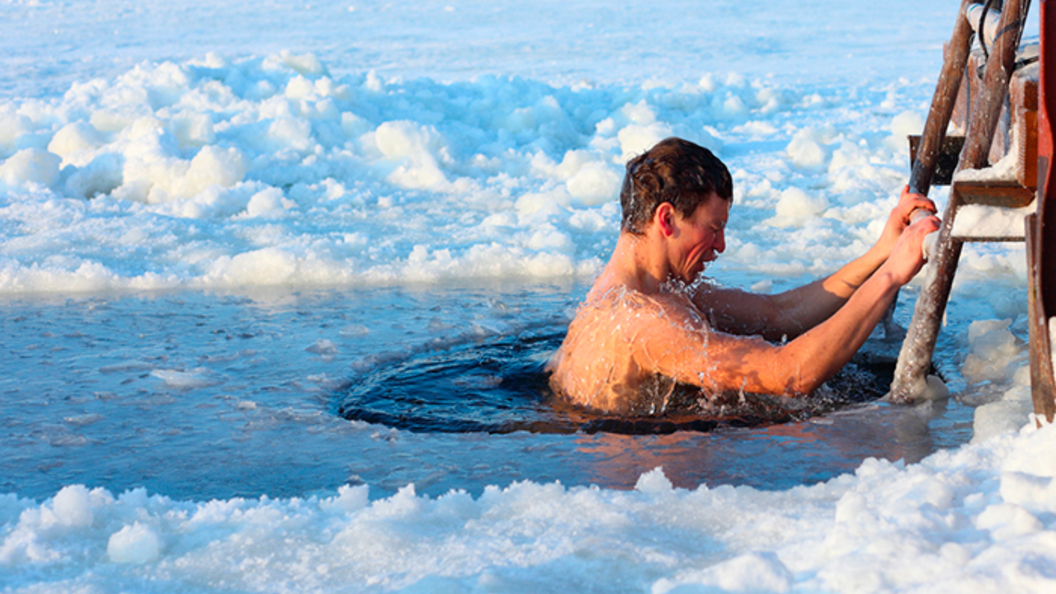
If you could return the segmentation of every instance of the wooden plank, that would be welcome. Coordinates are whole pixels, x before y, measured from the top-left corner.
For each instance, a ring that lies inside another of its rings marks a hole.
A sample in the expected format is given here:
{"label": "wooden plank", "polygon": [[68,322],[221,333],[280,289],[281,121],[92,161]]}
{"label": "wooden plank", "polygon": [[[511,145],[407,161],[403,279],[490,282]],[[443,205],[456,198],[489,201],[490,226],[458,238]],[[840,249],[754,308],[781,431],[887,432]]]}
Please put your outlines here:
{"label": "wooden plank", "polygon": [[1038,183],[1039,254],[1040,290],[1045,310],[1052,315],[1056,315],[1056,203],[1052,198],[1056,192],[1056,173],[1053,168],[1056,163],[1056,133],[1053,126],[1056,121],[1056,54],[1056,40],[1049,35],[1056,27],[1056,13],[1052,2],[1042,2],[1039,10],[1040,24],[1039,62]]}
{"label": "wooden plank", "polygon": [[1027,206],[1032,203],[1036,195],[1035,190],[1021,185],[1016,180],[956,180],[952,193],[960,206],[970,204],[1011,208],[1019,208]]}
{"label": "wooden plank", "polygon": [[[1016,70],[1011,80],[1009,93],[1012,105],[1019,109],[1038,112],[1038,100],[1039,68],[1029,66]],[[1019,55],[1027,53],[1024,49]]]}
{"label": "wooden plank", "polygon": [[[1017,179],[1021,185],[1030,188],[1037,188],[1037,168],[1038,152],[1037,148],[1038,120],[1038,103],[1039,67],[1032,65],[1015,71],[1010,84],[1010,105],[1012,113],[1012,133],[1015,137]],[[1039,48],[1031,46],[1031,51],[1021,51],[1021,55],[1028,53],[1035,56]]]}
{"label": "wooden plank", "polygon": [[1037,188],[1038,176],[1038,111],[1022,111],[1014,120],[1015,133],[1019,140],[1017,146],[1017,181],[1022,185],[1033,190]]}
{"label": "wooden plank", "polygon": [[1041,280],[1039,220],[1036,214],[1027,216],[1025,227],[1025,234],[1027,246],[1028,308],[1031,390],[1035,414],[1052,423],[1056,414],[1056,380],[1053,373],[1052,349],[1048,325],[1048,319],[1040,291],[1042,286]]}
{"label": "wooden plank", "polygon": [[[930,181],[932,185],[942,186],[951,185],[953,174],[957,166],[959,156],[964,144],[964,135],[946,135],[935,158],[933,175]],[[910,161],[911,165],[916,162],[918,149],[922,139],[921,135],[909,135],[910,151]]]}

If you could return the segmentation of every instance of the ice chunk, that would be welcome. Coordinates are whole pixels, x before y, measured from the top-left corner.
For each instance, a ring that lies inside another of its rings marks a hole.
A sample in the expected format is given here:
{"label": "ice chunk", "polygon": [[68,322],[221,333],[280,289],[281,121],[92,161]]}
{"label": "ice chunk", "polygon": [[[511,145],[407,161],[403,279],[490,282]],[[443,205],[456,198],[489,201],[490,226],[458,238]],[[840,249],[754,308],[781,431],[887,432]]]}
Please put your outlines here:
{"label": "ice chunk", "polygon": [[811,195],[799,188],[791,187],[781,192],[780,197],[775,207],[775,216],[764,222],[775,227],[791,227],[802,226],[805,222],[822,214],[829,207],[828,202],[823,196]]}
{"label": "ice chunk", "polygon": [[797,131],[786,148],[787,154],[796,166],[809,169],[821,167],[828,157],[827,150],[822,146],[823,136],[821,132],[812,128],[805,128]]}
{"label": "ice chunk", "polygon": [[1033,409],[1032,401],[1027,400],[1000,400],[979,406],[974,410],[972,443],[979,443],[997,435],[1017,432],[1023,427]]}
{"label": "ice chunk", "polygon": [[62,157],[64,163],[70,163],[78,165],[86,164],[91,157],[89,153],[88,159],[78,158],[79,154],[88,153],[103,144],[103,139],[97,130],[85,121],[78,121],[66,125],[56,132],[47,148],[48,151]]}
{"label": "ice chunk", "polygon": [[170,387],[178,389],[191,389],[207,387],[223,383],[223,379],[212,371],[206,368],[197,368],[189,371],[184,371],[172,369],[158,369],[151,372],[152,376],[160,378]]}
{"label": "ice chunk", "polygon": [[324,339],[319,339],[313,344],[305,349],[307,352],[323,356],[331,356],[337,353],[338,351],[337,347],[331,341]]}
{"label": "ice chunk", "polygon": [[[793,573],[771,552],[745,554],[704,570],[687,574],[676,580],[662,579],[653,585],[652,594],[666,594],[670,592],[700,591],[733,592],[768,592],[781,593],[790,591],[795,583]],[[683,588],[682,585],[705,586],[701,589],[691,587]]]}
{"label": "ice chunk", "polygon": [[891,136],[889,140],[891,147],[897,150],[904,150],[907,146],[908,136],[921,134],[925,124],[925,120],[922,114],[916,111],[904,111],[892,119],[890,126]]}
{"label": "ice chunk", "polygon": [[110,537],[107,546],[107,554],[114,563],[136,564],[143,564],[158,560],[162,547],[161,538],[148,526],[137,521],[130,525],[127,525]]}
{"label": "ice chunk", "polygon": [[21,114],[9,113],[0,112],[0,157],[4,157],[15,152],[19,146],[19,139],[24,135],[33,131],[33,122],[27,117]]}
{"label": "ice chunk", "polygon": [[68,526],[77,527],[86,527],[92,524],[94,517],[90,492],[84,485],[72,485],[63,488],[55,496],[52,502],[52,510],[58,523]]}
{"label": "ice chunk", "polygon": [[348,485],[344,485],[338,488],[338,495],[320,502],[320,507],[324,510],[330,510],[348,513],[354,512],[365,508],[369,503],[369,487],[365,485],[352,486]]}
{"label": "ice chunk", "polygon": [[269,187],[253,195],[246,206],[245,212],[245,216],[249,218],[267,216],[271,216],[282,213],[286,210],[294,208],[296,203],[286,198],[283,193],[279,188]]}
{"label": "ice chunk", "polygon": [[1017,339],[1009,329],[1012,319],[1003,320],[978,320],[971,323],[968,331],[969,351],[962,370],[965,378],[969,383],[980,383],[985,381],[1008,380],[1016,369],[1015,360],[1023,350]]}
{"label": "ice chunk", "polygon": [[60,165],[62,161],[61,157],[50,152],[34,148],[20,150],[0,165],[0,180],[12,186],[30,183],[36,183],[48,186],[52,185],[58,177]]}
{"label": "ice chunk", "polygon": [[658,467],[640,476],[634,488],[640,492],[654,494],[668,493],[672,491],[673,485],[664,473],[662,467]]}
{"label": "ice chunk", "polygon": [[65,183],[65,188],[67,195],[90,198],[103,194],[108,194],[123,184],[123,156],[111,153],[106,153],[97,156],[84,166],[76,169],[70,174]]}
{"label": "ice chunk", "polygon": [[578,200],[579,204],[586,206],[596,206],[616,199],[622,180],[622,176],[611,168],[601,163],[591,163],[583,167],[566,182],[569,194]]}

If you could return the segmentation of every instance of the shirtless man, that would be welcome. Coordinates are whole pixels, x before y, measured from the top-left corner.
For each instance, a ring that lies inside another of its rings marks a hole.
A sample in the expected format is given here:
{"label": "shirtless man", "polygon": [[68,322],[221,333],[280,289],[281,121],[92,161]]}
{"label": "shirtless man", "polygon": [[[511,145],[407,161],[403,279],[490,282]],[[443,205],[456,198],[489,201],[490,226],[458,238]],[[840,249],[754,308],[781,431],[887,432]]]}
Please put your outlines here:
{"label": "shirtless man", "polygon": [[910,213],[919,208],[934,214],[934,203],[920,195],[904,192],[874,247],[825,279],[776,295],[755,294],[697,281],[707,263],[725,250],[724,231],[733,199],[732,180],[726,167],[709,150],[682,139],[668,138],[629,162],[620,195],[623,217],[615,251],[579,309],[564,342],[549,364],[552,388],[573,403],[599,411],[657,415],[672,405],[671,396],[689,386],[697,399],[732,393],[747,393],[806,397],[843,367],[861,347],[903,285],[912,279],[923,266],[922,243],[925,235],[938,229],[938,219],[930,215],[910,224]]}

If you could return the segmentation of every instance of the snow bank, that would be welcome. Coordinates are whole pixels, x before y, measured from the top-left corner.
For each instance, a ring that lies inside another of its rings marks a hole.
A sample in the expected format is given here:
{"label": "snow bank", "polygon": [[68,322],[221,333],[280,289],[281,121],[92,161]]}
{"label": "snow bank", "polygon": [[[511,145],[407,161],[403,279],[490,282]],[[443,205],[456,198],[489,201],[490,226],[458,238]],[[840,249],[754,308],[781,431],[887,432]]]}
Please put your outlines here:
{"label": "snow bank", "polygon": [[43,502],[0,496],[0,585],[9,591],[60,592],[75,590],[110,591],[135,582],[138,589],[216,591],[552,591],[572,589],[666,593],[712,589],[723,591],[1044,591],[1056,585],[1052,570],[1056,557],[1056,427],[1023,430],[934,455],[913,466],[868,459],[855,472],[816,486],[773,492],[737,487],[674,489],[660,468],[642,476],[633,492],[521,482],[504,489],[489,487],[478,499],[456,490],[434,499],[417,495],[412,484],[389,497],[369,502],[367,486],[343,487],[331,496],[276,500],[176,501],[138,489],[115,496],[103,490],[70,485]]}
{"label": "snow bank", "polygon": [[[700,142],[725,158],[735,175],[738,206],[731,219],[729,257],[738,271],[795,276],[828,272],[860,253],[876,237],[904,179],[904,148],[872,130],[913,126],[912,111],[865,120],[843,98],[738,75],[704,76],[697,83],[565,86],[514,77],[482,76],[470,82],[386,79],[372,72],[335,77],[316,56],[285,51],[267,57],[232,60],[216,54],[182,62],[143,63],[114,78],[75,82],[61,97],[6,101],[0,110],[0,293],[414,283],[458,279],[588,277],[597,272],[615,241],[619,212],[616,200],[626,160],[672,133]],[[758,154],[750,147],[777,142],[785,151]],[[779,252],[777,259],[756,258],[759,249]]]}
{"label": "snow bank", "polygon": [[[8,2],[0,24],[7,76],[0,85],[0,294],[184,288],[406,284],[452,280],[590,277],[609,254],[619,220],[615,197],[624,161],[666,135],[678,134],[714,149],[729,165],[737,186],[725,253],[712,270],[726,283],[775,290],[834,269],[875,240],[908,174],[905,134],[919,131],[939,66],[950,5],[913,2],[879,11],[869,3],[790,4],[727,2],[676,18],[652,5],[613,10],[600,2],[436,4],[395,11],[385,2],[277,4],[262,12],[242,0],[208,5],[148,2],[134,11],[120,3]],[[1022,430],[1024,380],[1017,307],[1001,301],[1023,292],[1024,256],[1016,247],[967,245],[954,293],[972,316],[992,306],[1004,320],[980,324],[945,356],[965,363],[965,383],[994,397],[977,410],[975,443],[910,466],[868,460],[855,473],[819,485],[769,493],[739,486],[675,489],[660,470],[647,473],[630,492],[523,482],[472,497],[458,490],[433,499],[408,488],[372,502],[369,487],[343,487],[337,494],[299,499],[180,501],[138,490],[117,494],[72,484],[44,502],[0,495],[0,588],[11,592],[206,591],[754,591],[1044,591],[1054,586],[1053,428]],[[175,402],[194,390],[246,379],[237,365],[221,374],[175,353],[143,361],[138,346],[98,372],[130,374]],[[27,439],[13,422],[9,434],[23,446],[103,451],[72,429],[99,427],[109,419],[74,408]],[[286,349],[326,362],[350,348],[313,334]],[[292,388],[284,415],[317,419],[328,413]],[[203,444],[150,434],[168,460]],[[249,469],[265,467],[290,444],[278,438],[254,453]],[[353,339],[381,332],[352,319],[333,323],[334,332]],[[400,476],[401,454],[383,453],[370,462]],[[238,414],[258,411],[257,398],[225,397]],[[239,443],[240,428],[209,433],[213,443]],[[337,380],[318,372],[304,383],[321,386]],[[384,348],[406,349],[403,335]]]}
{"label": "snow bank", "polygon": [[978,406],[974,413],[973,442],[981,442],[995,435],[1017,430],[1033,411],[1029,363],[1029,347],[1025,341],[1015,336],[1009,329],[1013,319],[998,320],[980,320],[972,322],[968,329],[968,352],[961,370],[970,390],[983,386],[995,393],[995,398]]}

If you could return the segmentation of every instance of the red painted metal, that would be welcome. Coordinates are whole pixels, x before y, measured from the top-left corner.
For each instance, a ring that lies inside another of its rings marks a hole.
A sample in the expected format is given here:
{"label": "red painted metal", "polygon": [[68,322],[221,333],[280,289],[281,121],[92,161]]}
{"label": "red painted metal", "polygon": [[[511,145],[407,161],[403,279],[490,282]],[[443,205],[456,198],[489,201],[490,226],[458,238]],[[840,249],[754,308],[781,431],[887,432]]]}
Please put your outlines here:
{"label": "red painted metal", "polygon": [[[1052,5],[1054,0],[1042,0],[1040,7],[1040,50],[1038,143],[1039,165],[1039,212],[1041,249],[1040,257],[1043,304],[1050,316],[1056,314],[1056,202],[1048,199],[1056,193],[1056,175],[1054,171],[1054,143],[1056,139],[1053,126],[1056,115],[1056,9]],[[1043,158],[1045,166],[1041,166]]]}
{"label": "red painted metal", "polygon": [[1027,224],[1028,278],[1028,304],[1031,337],[1030,344],[1032,393],[1035,413],[1051,423],[1056,415],[1056,382],[1053,375],[1052,348],[1048,330],[1049,316],[1056,314],[1056,203],[1051,198],[1056,191],[1056,161],[1054,157],[1054,139],[1053,120],[1056,115],[1056,69],[1056,12],[1051,11],[1053,0],[1041,0],[1039,8],[1040,25],[1038,143],[1038,214],[1031,217]]}

